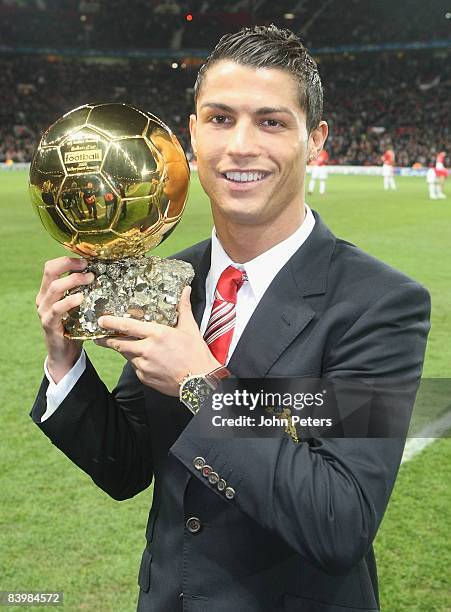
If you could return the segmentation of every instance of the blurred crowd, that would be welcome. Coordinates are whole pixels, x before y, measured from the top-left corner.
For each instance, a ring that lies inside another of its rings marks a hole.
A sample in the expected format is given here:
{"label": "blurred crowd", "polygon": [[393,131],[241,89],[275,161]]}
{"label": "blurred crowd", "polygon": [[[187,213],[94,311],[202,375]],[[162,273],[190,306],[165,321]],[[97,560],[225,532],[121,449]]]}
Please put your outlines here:
{"label": "blurred crowd", "polygon": [[102,49],[196,48],[207,49],[213,47],[219,36],[243,25],[273,23],[280,26],[288,26],[299,34],[310,48],[334,45],[421,41],[450,38],[451,33],[451,12],[447,0],[394,2],[390,0],[326,0],[319,2],[315,0],[278,0],[231,0],[226,3],[219,3],[214,0],[129,0],[125,3],[120,0],[41,0],[0,0],[0,44],[16,46],[63,47],[92,47]]}
{"label": "blurred crowd", "polygon": [[181,69],[175,70],[166,62],[116,62],[112,64],[81,62],[76,60],[48,61],[38,57],[19,56],[0,59],[0,162],[10,158],[16,161],[29,161],[43,131],[61,115],[80,105],[92,102],[116,101],[129,103],[150,111],[169,124],[181,141],[185,149],[189,150],[189,140],[187,136],[187,117],[191,109],[192,97],[190,90],[193,84],[194,71]]}
{"label": "blurred crowd", "polygon": [[[409,56],[369,54],[362,56],[322,59],[319,67],[325,88],[325,104],[324,117],[330,125],[330,135],[327,144],[330,164],[380,165],[380,157],[385,148],[392,145],[396,155],[396,165],[409,166],[415,164],[428,165],[440,150],[450,151],[451,139],[449,117],[449,100],[451,96],[451,69],[449,59],[424,53]],[[16,162],[29,161],[44,129],[65,112],[87,102],[118,101],[130,103],[154,113],[169,125],[177,135],[190,158],[191,154],[187,125],[192,106],[192,88],[198,67],[165,61],[157,62],[123,60],[112,63],[48,59],[36,56],[10,56],[0,59],[0,162],[10,159]]]}
{"label": "blurred crowd", "polygon": [[397,166],[429,165],[439,150],[450,150],[451,138],[449,115],[449,101],[451,94],[451,66],[448,57],[437,57],[427,54],[412,55],[394,54],[386,55],[372,54],[363,59],[358,56],[335,62],[321,62],[320,69],[325,85],[325,119],[329,122],[330,132],[328,147],[331,164],[374,165],[380,164],[381,152],[388,147],[394,148],[396,156],[395,162]]}

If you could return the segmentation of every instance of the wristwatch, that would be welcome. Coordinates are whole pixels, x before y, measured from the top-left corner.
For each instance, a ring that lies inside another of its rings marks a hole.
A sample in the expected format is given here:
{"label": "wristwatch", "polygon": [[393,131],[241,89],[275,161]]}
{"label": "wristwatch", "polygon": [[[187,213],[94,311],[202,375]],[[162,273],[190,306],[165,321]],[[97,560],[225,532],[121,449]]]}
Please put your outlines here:
{"label": "wristwatch", "polygon": [[188,407],[193,414],[197,414],[203,403],[212,391],[216,389],[220,380],[231,376],[231,372],[224,366],[220,367],[208,373],[193,375],[189,372],[181,382],[179,395],[180,401]]}

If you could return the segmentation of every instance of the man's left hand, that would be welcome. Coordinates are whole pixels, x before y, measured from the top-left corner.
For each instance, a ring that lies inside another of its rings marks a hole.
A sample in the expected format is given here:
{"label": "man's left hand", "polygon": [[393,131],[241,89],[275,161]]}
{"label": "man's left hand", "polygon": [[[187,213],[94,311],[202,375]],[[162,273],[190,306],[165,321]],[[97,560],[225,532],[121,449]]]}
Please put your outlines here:
{"label": "man's left hand", "polygon": [[200,332],[191,310],[190,298],[191,288],[187,286],[182,293],[178,309],[178,322],[175,328],[153,322],[145,322],[123,317],[103,316],[99,318],[99,325],[105,329],[117,331],[122,336],[95,340],[96,344],[115,350],[123,355],[131,364],[141,382],[167,395],[178,396],[180,383],[187,374],[202,374],[207,373],[221,366],[210,351]]}

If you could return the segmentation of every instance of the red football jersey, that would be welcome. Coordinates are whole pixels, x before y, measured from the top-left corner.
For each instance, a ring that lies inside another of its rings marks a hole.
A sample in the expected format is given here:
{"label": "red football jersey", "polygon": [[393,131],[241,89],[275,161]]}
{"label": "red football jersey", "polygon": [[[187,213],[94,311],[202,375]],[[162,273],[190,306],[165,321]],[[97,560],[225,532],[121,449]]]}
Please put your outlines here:
{"label": "red football jersey", "polygon": [[323,149],[319,154],[317,160],[317,165],[321,166],[327,164],[329,157],[329,155],[326,150]]}
{"label": "red football jersey", "polygon": [[439,177],[445,177],[445,179],[448,175],[448,171],[446,168],[444,163],[445,161],[446,154],[442,151],[437,155],[435,168],[436,174]]}
{"label": "red football jersey", "polygon": [[383,155],[382,157],[383,161],[383,163],[389,165],[393,165],[394,163],[395,158],[394,151],[392,150],[386,150]]}

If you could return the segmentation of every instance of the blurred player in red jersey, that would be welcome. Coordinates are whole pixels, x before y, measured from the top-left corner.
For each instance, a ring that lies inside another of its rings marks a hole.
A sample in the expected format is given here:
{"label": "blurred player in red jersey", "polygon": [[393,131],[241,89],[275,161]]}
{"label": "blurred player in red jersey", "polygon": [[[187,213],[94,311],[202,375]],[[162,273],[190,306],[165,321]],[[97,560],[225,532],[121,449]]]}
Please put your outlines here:
{"label": "blurred player in red jersey", "polygon": [[312,167],[311,176],[308,188],[308,194],[312,194],[314,191],[316,179],[320,180],[319,181],[319,191],[320,195],[324,195],[326,190],[327,170],[327,163],[329,159],[329,155],[326,150],[323,149],[319,154],[317,158],[309,162]]}
{"label": "blurred player in red jersey", "polygon": [[91,220],[92,218],[96,219],[98,218],[97,209],[95,190],[94,184],[92,182],[88,182],[86,186],[82,191],[83,200],[87,208],[89,217]]}
{"label": "blurred player in red jersey", "polygon": [[384,183],[384,189],[387,190],[391,189],[396,191],[396,186],[394,178],[394,169],[395,155],[393,149],[389,148],[384,153],[381,158],[383,164],[382,168],[382,172]]}
{"label": "blurred player in red jersey", "polygon": [[436,192],[437,198],[441,199],[445,199],[447,197],[443,192],[444,182],[448,175],[448,171],[445,166],[445,162],[446,152],[442,151],[438,153],[436,158],[435,171],[437,178]]}

